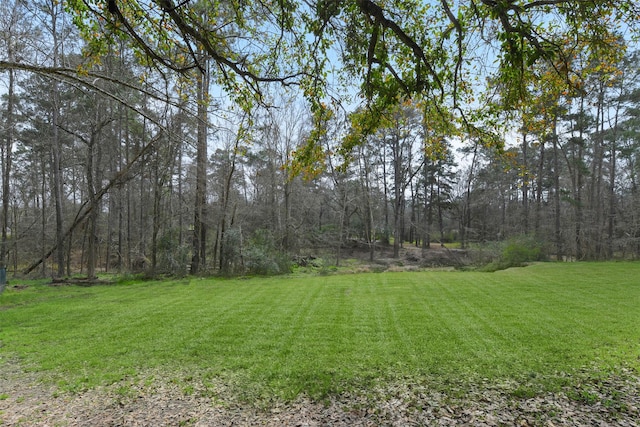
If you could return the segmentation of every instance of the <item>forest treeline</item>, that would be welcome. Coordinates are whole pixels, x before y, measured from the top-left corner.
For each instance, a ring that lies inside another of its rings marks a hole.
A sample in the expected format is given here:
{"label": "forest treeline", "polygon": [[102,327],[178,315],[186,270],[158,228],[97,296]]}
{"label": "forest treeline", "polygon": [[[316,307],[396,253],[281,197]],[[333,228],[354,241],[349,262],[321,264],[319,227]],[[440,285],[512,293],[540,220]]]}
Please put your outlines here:
{"label": "forest treeline", "polygon": [[[526,78],[531,97],[516,110],[499,108],[510,87],[488,80],[487,96],[477,101],[479,111],[492,112],[495,122],[483,129],[448,126],[446,115],[416,97],[380,113],[376,132],[358,130],[358,110],[335,106],[323,117],[319,134],[316,116],[286,88],[264,94],[268,105],[249,112],[229,105],[211,80],[213,69],[189,74],[149,66],[124,42],[107,50],[101,60],[88,65],[80,49],[85,43],[58,2],[41,1],[37,9],[4,2],[0,32],[6,60],[24,66],[3,67],[1,113],[2,198],[0,263],[13,273],[64,276],[80,273],[93,277],[100,271],[164,274],[272,274],[288,272],[294,257],[329,250],[339,263],[342,248],[353,243],[367,249],[372,260],[379,248],[391,244],[397,257],[401,245],[415,245],[429,251],[430,246],[453,242],[464,248],[525,236],[552,258],[586,260],[640,257],[640,58],[617,38],[619,55],[585,56],[574,50],[572,61],[584,71],[566,84],[550,66],[532,67]],[[316,140],[312,162],[298,164],[295,157],[308,148],[309,138]],[[345,151],[345,142],[356,135],[360,138]]]}

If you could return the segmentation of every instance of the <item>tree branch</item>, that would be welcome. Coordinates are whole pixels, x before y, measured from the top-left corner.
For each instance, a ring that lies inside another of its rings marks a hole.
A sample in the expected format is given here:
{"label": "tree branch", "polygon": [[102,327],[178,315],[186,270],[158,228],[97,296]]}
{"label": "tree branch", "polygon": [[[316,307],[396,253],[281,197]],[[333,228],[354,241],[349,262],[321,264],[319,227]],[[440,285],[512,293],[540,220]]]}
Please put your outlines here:
{"label": "tree branch", "polygon": [[[439,77],[433,68],[424,51],[413,38],[412,38],[395,22],[386,17],[382,8],[370,0],[357,0],[357,3],[362,13],[373,18],[378,23],[384,27],[390,29],[400,40],[403,44],[410,48],[418,61],[423,63],[432,79],[436,84],[441,94],[442,99],[444,96],[444,87]],[[416,78],[418,82],[421,76],[418,69]]]}
{"label": "tree branch", "polygon": [[456,30],[457,34],[457,49],[458,47],[457,58],[454,73],[454,77],[453,98],[454,108],[457,107],[458,99],[457,101],[458,80],[460,73],[463,61],[463,48],[462,44],[463,38],[463,29],[461,24],[457,18],[456,18],[451,10],[447,0],[441,0],[442,5],[448,18],[453,25]]}
{"label": "tree branch", "polygon": [[[60,67],[48,67],[16,62],[12,62],[0,60],[0,69],[16,69],[36,73],[42,75],[49,76],[61,81],[74,82],[78,83],[97,91],[110,98],[126,106],[146,118],[158,124],[153,118],[147,115],[141,110],[106,90],[95,85],[95,79],[99,79],[105,81],[136,91],[152,98],[180,109],[184,111],[184,105],[178,103],[167,97],[160,96],[150,91],[122,80],[99,73],[89,71],[80,73],[76,69]],[[83,78],[85,76],[95,78],[93,82]],[[189,114],[195,117],[194,112]]]}

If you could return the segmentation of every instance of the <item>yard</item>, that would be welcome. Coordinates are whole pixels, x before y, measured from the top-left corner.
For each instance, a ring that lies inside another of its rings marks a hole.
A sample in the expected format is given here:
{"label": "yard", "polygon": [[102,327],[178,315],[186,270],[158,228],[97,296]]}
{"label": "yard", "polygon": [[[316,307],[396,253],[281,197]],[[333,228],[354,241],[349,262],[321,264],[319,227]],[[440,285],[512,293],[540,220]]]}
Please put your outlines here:
{"label": "yard", "polygon": [[586,424],[637,425],[640,403],[640,263],[544,263],[492,273],[435,271],[293,276],[226,280],[193,278],[173,281],[126,282],[89,287],[12,282],[0,297],[0,418],[5,425],[455,425],[463,423],[491,425],[581,425]]}

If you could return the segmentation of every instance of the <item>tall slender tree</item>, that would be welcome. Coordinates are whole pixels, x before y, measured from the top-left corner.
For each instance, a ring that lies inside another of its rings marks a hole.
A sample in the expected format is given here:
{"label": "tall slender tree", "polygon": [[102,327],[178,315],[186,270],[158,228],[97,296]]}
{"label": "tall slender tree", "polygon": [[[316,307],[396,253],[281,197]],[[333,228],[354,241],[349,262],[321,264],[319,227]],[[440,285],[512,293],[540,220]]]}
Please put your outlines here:
{"label": "tall slender tree", "polygon": [[[10,216],[9,212],[11,193],[11,179],[16,133],[16,104],[17,100],[16,89],[16,70],[8,67],[7,72],[8,76],[6,100],[6,109],[3,113],[3,136],[0,148],[2,166],[1,170],[2,190],[2,205],[0,213],[0,268],[6,268],[7,259],[9,247],[8,242],[8,233]],[[4,48],[8,62],[16,62],[24,47],[24,39],[29,31],[25,8],[21,1],[15,1],[4,2],[0,7],[0,47]]]}

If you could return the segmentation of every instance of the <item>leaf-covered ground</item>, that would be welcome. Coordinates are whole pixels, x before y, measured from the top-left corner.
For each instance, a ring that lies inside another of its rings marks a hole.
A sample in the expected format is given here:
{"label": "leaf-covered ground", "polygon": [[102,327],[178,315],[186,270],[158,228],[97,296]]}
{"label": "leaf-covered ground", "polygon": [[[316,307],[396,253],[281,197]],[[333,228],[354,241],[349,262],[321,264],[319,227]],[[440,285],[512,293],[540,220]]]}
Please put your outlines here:
{"label": "leaf-covered ground", "polygon": [[556,393],[545,393],[533,396],[517,396],[518,385],[481,383],[463,390],[452,388],[450,393],[435,392],[426,385],[414,383],[410,380],[389,384],[381,384],[373,389],[330,397],[321,402],[300,398],[291,403],[263,402],[258,406],[244,405],[230,394],[224,383],[206,387],[196,378],[166,381],[157,373],[77,393],[58,393],[54,385],[46,385],[34,374],[25,372],[15,363],[0,364],[0,425],[9,426],[450,426],[458,425],[489,426],[638,426],[640,422],[640,377],[627,369],[606,378],[591,378],[587,375],[579,382]]}

